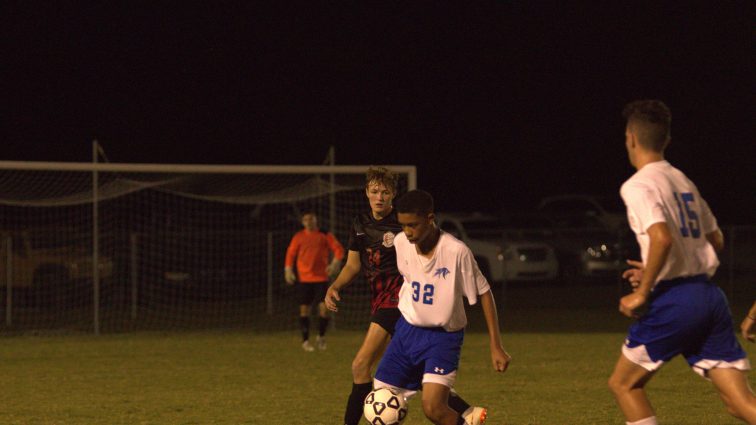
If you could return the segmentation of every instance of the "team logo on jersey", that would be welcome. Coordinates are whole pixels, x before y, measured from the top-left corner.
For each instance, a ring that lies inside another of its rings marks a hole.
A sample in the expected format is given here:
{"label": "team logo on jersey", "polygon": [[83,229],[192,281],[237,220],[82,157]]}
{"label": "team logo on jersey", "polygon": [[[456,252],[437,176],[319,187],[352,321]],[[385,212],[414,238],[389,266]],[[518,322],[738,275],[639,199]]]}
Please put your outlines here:
{"label": "team logo on jersey", "polygon": [[445,279],[446,277],[450,272],[447,268],[443,267],[435,270],[433,277],[439,276]]}
{"label": "team logo on jersey", "polygon": [[383,234],[383,246],[389,248],[393,247],[394,243],[395,234],[389,231]]}

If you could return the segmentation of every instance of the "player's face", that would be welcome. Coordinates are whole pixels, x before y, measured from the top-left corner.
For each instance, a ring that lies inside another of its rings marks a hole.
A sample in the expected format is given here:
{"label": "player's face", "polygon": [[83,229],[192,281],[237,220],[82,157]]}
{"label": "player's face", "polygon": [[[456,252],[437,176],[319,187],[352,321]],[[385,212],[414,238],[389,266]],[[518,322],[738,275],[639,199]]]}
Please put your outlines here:
{"label": "player's face", "polygon": [[629,124],[625,130],[625,146],[628,154],[628,158],[631,164],[631,165],[635,166],[635,149],[634,151],[635,144],[633,138],[634,137],[630,129]]}
{"label": "player's face", "polygon": [[316,229],[318,224],[317,223],[317,219],[316,215],[312,214],[305,214],[302,218],[302,224],[305,229],[312,231]]}
{"label": "player's face", "polygon": [[434,214],[420,215],[413,213],[398,213],[397,218],[409,242],[413,244],[421,243],[431,235],[435,227],[434,220]]}
{"label": "player's face", "polygon": [[395,194],[382,183],[378,182],[371,182],[366,189],[366,194],[368,198],[372,212],[376,215],[380,216],[384,216],[390,212],[392,207],[392,202]]}

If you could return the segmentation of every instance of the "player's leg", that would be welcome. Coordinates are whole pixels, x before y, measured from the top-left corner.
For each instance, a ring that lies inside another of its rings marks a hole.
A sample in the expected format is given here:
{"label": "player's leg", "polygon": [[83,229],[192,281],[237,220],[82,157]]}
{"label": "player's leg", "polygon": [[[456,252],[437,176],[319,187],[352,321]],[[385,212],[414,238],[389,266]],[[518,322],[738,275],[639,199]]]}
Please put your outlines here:
{"label": "player's leg", "polygon": [[325,350],[327,346],[326,344],[325,337],[329,322],[329,316],[324,300],[327,289],[327,282],[324,282],[316,284],[316,291],[314,299],[321,300],[318,304],[319,326],[319,331],[317,339],[317,347],[321,350]]}
{"label": "player's leg", "polygon": [[299,296],[299,317],[300,329],[302,337],[302,348],[306,351],[310,352],[314,351],[314,347],[309,341],[310,315],[310,311],[312,303],[314,300],[313,284],[298,284]]}
{"label": "player's leg", "polygon": [[445,385],[432,382],[426,382],[423,384],[422,401],[423,412],[430,421],[437,425],[465,425],[464,419],[456,412],[449,407],[448,402],[450,388]]}
{"label": "player's leg", "polygon": [[707,320],[706,334],[701,344],[685,354],[686,359],[695,372],[713,382],[729,413],[751,424],[756,424],[756,398],[748,384],[747,375],[750,365],[747,355],[740,345],[733,331],[734,325],[726,297],[719,287],[708,285],[704,289],[706,294],[704,298],[706,307],[710,310]]}
{"label": "player's leg", "polygon": [[756,424],[756,397],[749,386],[747,379],[747,372],[739,370],[735,368],[718,368],[720,367],[709,370],[707,376],[714,384],[729,413],[735,417],[745,421],[750,424]]}
{"label": "player's leg", "polygon": [[482,424],[485,420],[485,413],[467,422],[462,413],[452,408],[449,402],[451,392],[455,382],[464,335],[464,331],[450,332],[435,329],[426,331],[425,340],[430,342],[428,348],[420,359],[423,365],[423,409],[428,419],[438,424]]}
{"label": "player's leg", "polygon": [[[608,382],[609,387],[615,398],[628,423],[654,418],[655,414],[651,405],[645,393],[644,386],[654,376],[654,371],[650,371],[628,359],[623,353],[619,359],[611,376]],[[656,424],[655,420],[649,424]]]}
{"label": "player's leg", "polygon": [[449,407],[456,412],[466,420],[469,425],[481,425],[485,423],[488,412],[486,408],[477,406],[472,406],[468,403],[453,389],[451,389],[448,400]]}
{"label": "player's leg", "polygon": [[348,399],[344,420],[346,425],[357,425],[360,421],[362,417],[364,399],[373,388],[371,371],[378,361],[385,350],[391,338],[389,332],[377,323],[371,322],[362,344],[352,362],[352,369],[353,381],[352,390]]}

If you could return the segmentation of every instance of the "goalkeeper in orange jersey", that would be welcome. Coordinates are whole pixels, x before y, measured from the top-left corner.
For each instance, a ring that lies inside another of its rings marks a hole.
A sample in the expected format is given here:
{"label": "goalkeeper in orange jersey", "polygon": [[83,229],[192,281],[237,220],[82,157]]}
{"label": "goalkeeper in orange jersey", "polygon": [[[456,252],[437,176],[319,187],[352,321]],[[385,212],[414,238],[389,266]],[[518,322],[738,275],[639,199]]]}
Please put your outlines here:
{"label": "goalkeeper in orange jersey", "polygon": [[[330,278],[338,275],[345,252],[343,247],[330,232],[323,232],[318,228],[317,215],[311,211],[307,211],[302,214],[302,224],[304,229],[294,235],[287,249],[285,261],[285,279],[287,284],[292,285],[299,281],[297,289],[300,302],[299,318],[302,335],[302,348],[308,352],[314,351],[315,347],[309,342],[310,308],[315,300],[319,300],[318,306],[319,312],[319,333],[316,344],[319,350],[326,350],[325,335],[329,320],[324,298]],[[296,274],[293,268],[296,260]],[[333,256],[329,263],[331,252]]]}

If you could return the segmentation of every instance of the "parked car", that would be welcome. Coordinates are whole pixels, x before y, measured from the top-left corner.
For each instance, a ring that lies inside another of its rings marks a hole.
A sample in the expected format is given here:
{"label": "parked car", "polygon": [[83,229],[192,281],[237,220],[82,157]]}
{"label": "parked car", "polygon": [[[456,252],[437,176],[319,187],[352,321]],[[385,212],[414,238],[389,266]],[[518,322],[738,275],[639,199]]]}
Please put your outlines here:
{"label": "parked car", "polygon": [[[0,288],[5,288],[8,283],[8,259],[11,267],[10,278],[12,288],[40,291],[56,291],[70,287],[78,282],[91,280],[93,276],[92,257],[87,238],[82,239],[81,234],[53,228],[18,231],[0,230]],[[98,266],[100,279],[109,279],[113,272],[113,262],[111,258],[101,255]],[[7,240],[11,241],[9,253]]]}
{"label": "parked car", "polygon": [[547,280],[554,279],[558,273],[558,264],[554,249],[546,243],[524,237],[517,238],[512,236],[511,229],[507,229],[507,222],[494,216],[473,213],[471,214],[437,214],[437,220],[440,228],[461,240],[470,248],[482,272],[492,282],[501,282],[511,280]]}
{"label": "parked car", "polygon": [[619,231],[626,227],[626,213],[619,195],[613,197],[577,194],[565,194],[563,195],[551,196],[542,199],[537,208],[538,212],[552,218],[569,217],[573,217],[583,215],[594,217],[604,225],[609,231]]}
{"label": "parked car", "polygon": [[629,258],[639,258],[632,255],[637,249],[637,245],[627,229],[623,230],[611,230],[600,218],[590,215],[577,214],[569,216],[564,215],[551,219],[553,223],[553,237],[550,242],[556,250],[560,265],[560,274],[564,277],[618,277],[622,271],[628,268],[625,260]]}

